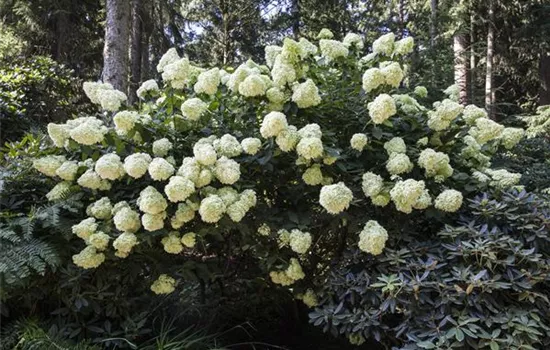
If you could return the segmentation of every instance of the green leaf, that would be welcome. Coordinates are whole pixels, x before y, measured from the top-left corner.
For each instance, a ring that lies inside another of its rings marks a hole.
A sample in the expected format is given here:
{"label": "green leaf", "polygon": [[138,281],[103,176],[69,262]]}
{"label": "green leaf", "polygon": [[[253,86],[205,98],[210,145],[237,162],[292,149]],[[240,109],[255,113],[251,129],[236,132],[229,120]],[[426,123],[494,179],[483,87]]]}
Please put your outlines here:
{"label": "green leaf", "polygon": [[457,328],[456,331],[455,337],[457,340],[457,341],[461,342],[463,341],[465,336],[464,337],[464,333],[461,329]]}
{"label": "green leaf", "polygon": [[435,349],[436,347],[436,345],[432,343],[434,342],[428,341],[425,341],[415,344],[419,347],[425,349]]}

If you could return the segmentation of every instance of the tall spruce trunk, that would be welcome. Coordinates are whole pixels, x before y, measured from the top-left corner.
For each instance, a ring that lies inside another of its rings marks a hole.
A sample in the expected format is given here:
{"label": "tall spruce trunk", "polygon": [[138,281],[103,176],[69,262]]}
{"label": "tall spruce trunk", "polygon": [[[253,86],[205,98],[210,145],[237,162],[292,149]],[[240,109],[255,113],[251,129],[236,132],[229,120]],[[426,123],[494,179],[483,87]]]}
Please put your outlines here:
{"label": "tall spruce trunk", "polygon": [[130,0],[106,0],[106,12],[105,39],[103,55],[104,59],[103,76],[103,81],[112,84],[114,88],[126,93],[128,84],[128,65],[129,57],[128,53],[129,47]]}
{"label": "tall spruce trunk", "polygon": [[151,57],[153,53],[151,42],[151,37],[154,30],[154,2],[149,0],[143,0],[142,9],[142,25],[143,49],[141,57],[142,58],[141,65],[141,80],[144,81],[149,79],[154,75],[151,68]]}
{"label": "tall spruce trunk", "polygon": [[455,83],[458,87],[459,91],[459,103],[463,105],[468,104],[468,86],[469,60],[467,56],[467,52],[468,42],[466,35],[463,33],[455,33],[453,40],[454,62],[454,79]]}
{"label": "tall spruce trunk", "polygon": [[142,6],[142,0],[132,0],[132,29],[131,33],[130,64],[130,83],[128,97],[131,104],[137,101],[136,89],[138,89],[141,79],[142,72],[141,71],[143,46],[143,23],[142,19],[143,15]]}
{"label": "tall spruce trunk", "polygon": [[485,107],[487,111],[490,118],[493,119],[495,118],[495,107],[493,79],[493,70],[494,48],[494,0],[489,0],[488,26],[487,37],[486,67],[485,86]]}
{"label": "tall spruce trunk", "polygon": [[539,64],[539,74],[541,83],[539,91],[539,105],[550,105],[550,52],[541,52]]}
{"label": "tall spruce trunk", "polygon": [[292,0],[292,26],[293,36],[297,41],[300,36],[300,24],[301,16],[299,0]]}
{"label": "tall spruce trunk", "polygon": [[475,16],[473,11],[470,15],[470,45],[469,49],[470,59],[470,69],[469,80],[470,78],[469,87],[470,87],[469,91],[470,103],[475,103],[476,91],[476,58],[475,45],[476,41],[475,30]]}
{"label": "tall spruce trunk", "polygon": [[431,0],[430,3],[430,11],[431,9],[430,18],[430,46],[432,47],[434,46],[437,33],[437,7],[438,3],[437,0]]}

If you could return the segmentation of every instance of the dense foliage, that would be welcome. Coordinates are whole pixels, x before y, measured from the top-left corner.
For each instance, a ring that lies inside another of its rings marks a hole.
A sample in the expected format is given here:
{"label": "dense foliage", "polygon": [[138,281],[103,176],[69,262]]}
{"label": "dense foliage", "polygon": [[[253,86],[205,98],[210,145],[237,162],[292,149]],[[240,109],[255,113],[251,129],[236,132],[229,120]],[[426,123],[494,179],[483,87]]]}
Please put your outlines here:
{"label": "dense foliage", "polygon": [[47,57],[37,56],[29,59],[14,62],[14,57],[0,61],[0,141],[3,145],[8,140],[15,141],[22,137],[26,131],[41,125],[45,126],[48,122],[65,120],[90,107],[88,103],[83,101],[79,86],[79,81],[75,79],[73,71]]}
{"label": "dense foliage", "polygon": [[525,349],[546,348],[550,340],[547,291],[548,287],[549,255],[547,234],[550,224],[549,197],[511,190],[511,192],[480,195],[470,201],[465,213],[456,224],[446,226],[435,236],[431,237],[411,227],[406,230],[415,237],[407,245],[386,250],[378,259],[369,259],[355,249],[347,251],[345,257],[333,266],[330,278],[323,288],[323,305],[310,314],[311,321],[336,334],[343,333],[350,334],[350,341],[359,341],[364,337],[374,337],[401,349],[445,349],[458,348]]}
{"label": "dense foliage", "polygon": [[[417,261],[438,255],[442,262],[429,268],[460,268],[460,258],[441,246],[441,241],[472,240],[487,233],[473,224],[470,231],[442,229],[456,220],[464,198],[474,196],[479,190],[504,190],[519,183],[521,175],[490,167],[491,156],[500,149],[514,150],[525,134],[522,128],[507,128],[487,118],[485,111],[475,106],[459,106],[453,88],[447,90],[449,97],[430,105],[426,87],[408,87],[405,80],[408,56],[413,50],[413,38],[398,40],[390,33],[374,41],[366,56],[363,37],[348,33],[342,41],[331,40],[333,34],[325,28],[315,41],[284,39],[282,46],[266,46],[266,66],[249,61],[234,69],[201,69],[170,49],[156,66],[164,81],[161,88],[155,80],[145,82],[138,91],[141,101],[138,106],[125,106],[126,95],[108,84],[86,83],[83,88],[91,101],[104,109],[104,113],[47,125],[51,144],[35,150],[34,168],[48,177],[30,176],[46,183],[48,204],[39,199],[31,213],[5,222],[2,232],[10,250],[25,249],[28,239],[54,233],[55,239],[48,242],[60,260],[43,259],[19,266],[10,260],[3,262],[2,279],[15,291],[9,296],[17,312],[37,303],[48,313],[63,316],[58,328],[65,338],[109,337],[114,344],[125,345],[121,338],[143,341],[151,324],[149,306],[143,301],[155,294],[170,294],[174,301],[194,286],[201,301],[217,293],[230,297],[252,290],[286,290],[309,307],[318,307],[312,315],[314,325],[323,325],[359,344],[371,336],[389,346],[438,341],[435,334],[421,332],[426,323],[411,313],[404,320],[400,312],[410,300],[396,298],[412,265],[420,269],[432,263]],[[347,306],[366,316],[379,311],[389,316],[362,321],[349,312],[336,323],[327,315],[344,311],[336,302],[340,296],[339,277],[354,285],[372,284],[383,291],[367,296],[369,304],[355,299]],[[472,278],[467,270],[455,280],[437,276],[446,288],[434,286],[432,274],[410,277],[430,285],[429,298],[447,298],[447,289]],[[57,283],[42,289],[47,280],[37,279],[32,294],[16,292],[32,273],[56,275]],[[429,310],[462,323],[451,307]],[[480,302],[479,311],[488,318],[496,317],[488,305]],[[348,275],[342,272],[351,265],[362,268]],[[475,279],[485,281],[492,275],[487,272]],[[382,310],[362,312],[365,305]],[[59,213],[66,224],[55,222]],[[502,243],[499,249],[515,249]],[[543,340],[533,337],[531,345]],[[75,265],[66,263],[70,255]]]}

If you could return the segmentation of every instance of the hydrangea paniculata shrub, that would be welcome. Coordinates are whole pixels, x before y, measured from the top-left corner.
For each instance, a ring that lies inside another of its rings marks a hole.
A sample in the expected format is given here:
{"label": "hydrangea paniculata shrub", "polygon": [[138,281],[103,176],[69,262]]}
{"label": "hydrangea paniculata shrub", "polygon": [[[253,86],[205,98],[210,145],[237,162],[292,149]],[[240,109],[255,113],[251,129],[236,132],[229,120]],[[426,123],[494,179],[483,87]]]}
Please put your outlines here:
{"label": "hydrangea paniculata shrub", "polygon": [[[290,287],[293,293],[311,307],[325,302],[315,295],[325,279],[331,261],[338,260],[349,247],[358,247],[365,258],[377,261],[386,250],[408,245],[402,230],[413,223],[435,227],[431,234],[459,211],[468,194],[487,187],[508,188],[518,183],[520,175],[489,167],[492,154],[501,145],[508,148],[521,138],[520,132],[507,131],[474,105],[465,108],[449,98],[426,107],[409,94],[405,81],[406,59],[414,44],[412,37],[396,41],[393,33],[376,40],[365,57],[366,46],[361,36],[349,33],[343,42],[334,40],[331,31],[323,30],[315,40],[285,38],[280,46],[266,46],[266,66],[249,60],[234,69],[200,68],[171,48],[162,58],[157,68],[164,81],[146,81],[138,91],[141,102],[138,106],[123,106],[125,95],[107,84],[87,83],[84,89],[90,100],[106,110],[101,116],[80,118],[47,127],[58,153],[35,161],[35,169],[63,183],[49,196],[54,200],[67,191],[84,192],[91,202],[86,215],[72,230],[82,241],[83,251],[73,257],[74,263],[85,269],[96,268],[106,261],[129,258],[150,246],[191,263],[171,264],[151,278],[153,293],[173,293],[189,274],[207,280],[213,276],[211,260],[233,261],[243,254],[253,258],[264,281]],[[357,341],[360,337],[351,329],[344,332]],[[425,88],[415,87],[415,95],[426,95]]]}

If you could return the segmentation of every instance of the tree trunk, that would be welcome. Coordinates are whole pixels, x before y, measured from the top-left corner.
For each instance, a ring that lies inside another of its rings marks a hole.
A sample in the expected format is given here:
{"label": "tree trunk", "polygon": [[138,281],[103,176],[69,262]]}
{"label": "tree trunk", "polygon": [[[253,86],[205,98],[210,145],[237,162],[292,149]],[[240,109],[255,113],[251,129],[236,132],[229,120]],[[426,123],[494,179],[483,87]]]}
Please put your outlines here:
{"label": "tree trunk", "polygon": [[106,12],[105,39],[103,55],[104,59],[103,76],[103,81],[112,84],[114,88],[123,92],[127,92],[128,66],[129,34],[130,12],[130,0],[106,0]]}
{"label": "tree trunk", "polygon": [[494,45],[494,0],[490,0],[489,3],[488,25],[487,40],[486,66],[485,93],[485,107],[487,111],[490,118],[493,119],[495,118],[494,98],[493,75],[493,67]]}
{"label": "tree trunk", "polygon": [[138,89],[141,79],[141,70],[143,45],[143,25],[142,18],[143,14],[142,7],[142,0],[132,0],[132,21],[131,44],[131,48],[130,55],[131,59],[130,68],[130,83],[128,95],[130,103],[135,103],[137,100],[136,90]]}
{"label": "tree trunk", "polygon": [[57,9],[56,13],[55,30],[56,36],[55,41],[55,45],[52,51],[54,59],[59,62],[68,63],[65,61],[66,57],[66,45],[68,29],[68,21],[67,14],[66,10],[62,9]]}
{"label": "tree trunk", "polygon": [[469,87],[470,85],[469,94],[471,103],[475,103],[476,89],[475,90],[476,82],[476,66],[475,45],[476,41],[475,30],[475,16],[473,11],[470,15],[470,69],[469,80],[470,78]]}
{"label": "tree trunk", "polygon": [[455,83],[458,87],[459,91],[459,103],[463,105],[468,104],[468,75],[469,69],[468,65],[467,50],[468,44],[466,35],[462,33],[456,33],[453,40],[454,62],[454,77]]}
{"label": "tree trunk", "polygon": [[[143,49],[141,57],[142,58],[141,67],[141,80],[144,81],[148,79],[154,75],[151,69],[151,63],[152,49],[150,39],[154,30],[154,5],[153,1],[141,0],[145,2],[142,7],[142,22],[143,40]],[[148,7],[147,5],[149,1],[152,6]]]}
{"label": "tree trunk", "polygon": [[433,49],[434,43],[435,45],[435,40],[437,33],[437,4],[438,6],[437,0],[431,0],[430,3],[430,7],[431,11],[430,16],[430,45]]}
{"label": "tree trunk", "polygon": [[295,39],[298,40],[298,39],[300,35],[300,24],[301,16],[299,0],[293,0],[292,3],[292,26],[293,34]]}
{"label": "tree trunk", "polygon": [[541,84],[539,91],[539,105],[550,105],[550,52],[542,52],[540,57],[539,66],[539,72]]}

